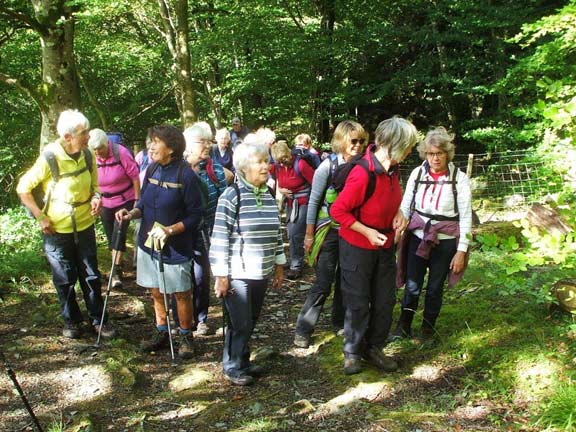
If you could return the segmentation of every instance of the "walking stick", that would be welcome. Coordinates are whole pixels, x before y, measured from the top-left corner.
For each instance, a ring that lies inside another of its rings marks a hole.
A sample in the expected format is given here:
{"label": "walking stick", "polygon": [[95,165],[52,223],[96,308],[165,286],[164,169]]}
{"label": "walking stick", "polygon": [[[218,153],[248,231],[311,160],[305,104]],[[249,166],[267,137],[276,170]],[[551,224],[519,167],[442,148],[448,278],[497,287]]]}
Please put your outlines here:
{"label": "walking stick", "polygon": [[112,284],[112,280],[114,272],[115,272],[117,256],[119,251],[118,251],[123,232],[125,231],[128,225],[129,221],[127,220],[122,220],[122,222],[115,224],[112,236],[112,248],[114,252],[112,259],[112,263],[108,281],[100,324],[96,343],[94,345],[95,348],[99,348],[100,344],[101,334],[110,293]]}
{"label": "walking stick", "polygon": [[[176,363],[172,336],[170,320],[170,313],[168,301],[168,297],[166,291],[166,286],[164,272],[164,266],[162,254],[162,247],[158,251],[158,265],[160,277],[160,286],[159,288],[163,293],[164,306],[168,331],[170,349],[172,362],[172,366],[176,366]],[[152,258],[154,251],[155,245],[155,241],[156,240],[152,239]]]}
{"label": "walking stick", "polygon": [[8,375],[13,383],[28,413],[32,420],[34,425],[39,432],[44,432],[30,405],[21,387],[18,382],[15,374],[7,360],[2,351],[0,349],[0,358],[3,363]]}

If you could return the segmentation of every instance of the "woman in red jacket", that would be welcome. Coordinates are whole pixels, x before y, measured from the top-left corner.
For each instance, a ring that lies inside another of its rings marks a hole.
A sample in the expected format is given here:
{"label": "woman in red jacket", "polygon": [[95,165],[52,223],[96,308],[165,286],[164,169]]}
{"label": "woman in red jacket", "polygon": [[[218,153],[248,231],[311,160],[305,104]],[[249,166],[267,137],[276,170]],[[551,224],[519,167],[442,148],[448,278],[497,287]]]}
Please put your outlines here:
{"label": "woman in red jacket", "polygon": [[350,375],[362,371],[361,358],[387,372],[397,370],[397,363],[382,353],[391,324],[396,291],[395,284],[396,267],[394,250],[395,232],[400,232],[405,228],[407,221],[399,209],[402,198],[402,192],[398,176],[398,165],[410,152],[418,140],[417,130],[410,122],[397,116],[379,123],[375,133],[376,144],[368,147],[363,158],[350,171],[343,189],[333,204],[330,211],[332,218],[339,224],[341,280],[341,288],[346,309],[344,328],[344,373]]}
{"label": "woman in red jacket", "polygon": [[275,162],[271,167],[272,174],[276,179],[278,190],[286,200],[287,227],[288,233],[290,257],[290,268],[286,275],[286,279],[296,279],[300,277],[304,260],[304,240],[306,228],[306,219],[308,204],[314,172],[314,168],[303,158],[294,156],[285,142],[279,141],[271,148],[272,156]]}

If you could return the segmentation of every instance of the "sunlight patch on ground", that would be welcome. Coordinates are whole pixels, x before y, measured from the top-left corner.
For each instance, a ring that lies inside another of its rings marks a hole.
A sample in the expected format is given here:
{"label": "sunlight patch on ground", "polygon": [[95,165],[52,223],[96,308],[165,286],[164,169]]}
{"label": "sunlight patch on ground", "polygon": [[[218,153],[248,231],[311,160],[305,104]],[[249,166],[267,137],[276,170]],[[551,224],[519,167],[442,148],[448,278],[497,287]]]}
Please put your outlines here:
{"label": "sunlight patch on ground", "polygon": [[433,382],[439,379],[443,374],[442,370],[440,367],[427,364],[416,366],[411,376],[413,378],[422,381],[429,382]]}
{"label": "sunlight patch on ground", "polygon": [[541,358],[537,359],[531,359],[519,360],[516,366],[516,399],[523,401],[534,401],[551,391],[558,379],[561,371],[560,365],[546,358]]}
{"label": "sunlight patch on ground", "polygon": [[150,417],[151,421],[165,421],[172,420],[180,418],[193,418],[198,416],[199,414],[207,409],[209,405],[208,403],[195,403],[190,405],[178,407],[174,409],[164,411],[157,415]]}
{"label": "sunlight patch on ground", "polygon": [[330,400],[318,407],[318,411],[310,416],[314,418],[323,417],[340,413],[362,400],[371,401],[387,396],[391,391],[390,387],[386,383],[378,382],[373,383],[360,383],[355,387],[348,390],[344,393]]}
{"label": "sunlight patch on ground", "polygon": [[47,385],[51,387],[55,394],[59,394],[63,401],[69,403],[84,402],[101,397],[111,392],[112,388],[112,381],[109,375],[101,365],[89,365],[75,368],[66,368],[53,372],[46,373],[42,375],[42,379]]}

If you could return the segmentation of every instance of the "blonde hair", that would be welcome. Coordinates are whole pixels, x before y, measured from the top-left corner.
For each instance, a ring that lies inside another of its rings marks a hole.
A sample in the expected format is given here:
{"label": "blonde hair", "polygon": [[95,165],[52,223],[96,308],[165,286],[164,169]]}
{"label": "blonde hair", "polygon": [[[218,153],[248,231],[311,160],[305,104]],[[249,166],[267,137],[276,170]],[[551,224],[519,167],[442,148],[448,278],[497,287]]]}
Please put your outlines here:
{"label": "blonde hair", "polygon": [[310,135],[303,133],[298,135],[294,138],[294,143],[297,147],[299,145],[304,147],[306,148],[310,148],[312,144],[312,141]]}
{"label": "blonde hair", "polygon": [[292,160],[292,156],[291,151],[286,142],[282,140],[283,141],[278,141],[275,145],[271,147],[271,153],[273,158],[275,162],[286,165],[290,164]]}
{"label": "blonde hair", "polygon": [[392,160],[399,162],[402,160],[407,150],[412,148],[419,140],[418,132],[415,126],[407,120],[397,116],[380,122],[375,132],[375,138],[376,146],[387,149],[388,157]]}
{"label": "blonde hair", "polygon": [[365,130],[362,125],[354,121],[348,120],[344,120],[338,124],[334,131],[331,143],[332,143],[332,150],[336,153],[342,154],[343,153],[348,142],[348,139],[352,132],[356,132],[362,138],[364,138],[365,142],[365,146],[368,139],[368,134]]}
{"label": "blonde hair", "polygon": [[447,154],[447,160],[450,161],[453,159],[455,152],[455,146],[453,142],[455,135],[447,131],[445,127],[439,126],[429,131],[423,141],[419,144],[417,148],[420,158],[424,160],[426,159],[426,154],[430,149],[431,146],[439,148]]}

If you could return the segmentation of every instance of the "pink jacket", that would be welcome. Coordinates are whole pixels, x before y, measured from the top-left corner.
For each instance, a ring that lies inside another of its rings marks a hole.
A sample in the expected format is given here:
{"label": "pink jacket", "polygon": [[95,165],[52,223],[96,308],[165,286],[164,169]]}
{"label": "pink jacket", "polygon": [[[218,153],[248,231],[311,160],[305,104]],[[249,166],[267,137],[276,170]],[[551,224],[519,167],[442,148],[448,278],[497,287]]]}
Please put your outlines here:
{"label": "pink jacket", "polygon": [[98,182],[102,197],[102,206],[108,208],[113,208],[135,199],[135,194],[133,186],[133,181],[138,179],[139,171],[137,164],[128,149],[121,145],[118,146],[119,154],[119,161],[115,160],[110,143],[108,157],[105,159],[96,156],[96,160],[98,169]]}

